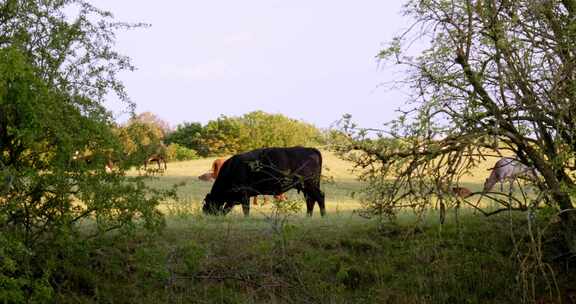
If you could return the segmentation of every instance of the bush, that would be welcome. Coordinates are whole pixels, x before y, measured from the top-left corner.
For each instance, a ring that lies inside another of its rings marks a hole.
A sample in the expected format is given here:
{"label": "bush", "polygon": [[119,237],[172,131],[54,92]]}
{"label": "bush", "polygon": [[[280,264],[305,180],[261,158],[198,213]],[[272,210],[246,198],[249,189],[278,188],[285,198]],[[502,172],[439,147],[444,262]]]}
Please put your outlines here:
{"label": "bush", "polygon": [[167,157],[168,161],[177,161],[192,160],[200,158],[198,154],[195,150],[187,148],[178,144],[174,143],[171,143],[167,148]]}
{"label": "bush", "polygon": [[[164,227],[164,217],[155,207],[176,192],[150,189],[141,178],[126,177],[122,172],[105,172],[106,157],[121,151],[121,141],[113,131],[113,118],[102,103],[106,94],[115,92],[124,101],[128,102],[122,83],[115,78],[120,71],[132,69],[130,59],[112,50],[116,29],[138,26],[111,21],[111,14],[97,9],[82,0],[65,1],[3,1],[0,7],[0,81],[0,303],[52,303],[56,294],[69,286],[77,286],[81,289],[90,290],[91,274],[79,272],[88,256],[83,242],[88,239],[96,241],[115,231],[125,236],[141,227],[150,232],[157,232]],[[89,151],[90,158],[76,158],[76,153]],[[76,4],[82,7],[78,10],[70,9]]]}

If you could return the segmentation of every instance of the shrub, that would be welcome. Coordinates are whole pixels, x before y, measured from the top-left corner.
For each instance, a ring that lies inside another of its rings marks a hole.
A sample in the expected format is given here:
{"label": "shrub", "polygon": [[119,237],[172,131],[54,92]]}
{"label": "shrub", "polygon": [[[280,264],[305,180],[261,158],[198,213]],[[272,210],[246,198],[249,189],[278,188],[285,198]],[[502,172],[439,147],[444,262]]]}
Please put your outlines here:
{"label": "shrub", "polygon": [[200,158],[198,154],[195,150],[187,148],[178,144],[174,143],[171,143],[167,148],[167,157],[168,161],[177,161],[192,160]]}

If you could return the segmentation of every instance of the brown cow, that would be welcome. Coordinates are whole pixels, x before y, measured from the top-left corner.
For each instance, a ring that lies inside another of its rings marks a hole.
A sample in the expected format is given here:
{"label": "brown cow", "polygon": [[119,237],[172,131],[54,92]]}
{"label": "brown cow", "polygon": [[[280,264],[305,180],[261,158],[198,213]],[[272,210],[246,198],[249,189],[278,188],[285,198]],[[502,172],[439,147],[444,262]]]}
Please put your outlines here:
{"label": "brown cow", "polygon": [[214,172],[207,172],[203,174],[199,176],[198,175],[198,179],[204,181],[210,181],[214,180],[213,173]]}
{"label": "brown cow", "polygon": [[220,158],[215,160],[214,160],[212,164],[212,175],[213,179],[216,179],[220,170],[226,159]]}
{"label": "brown cow", "polygon": [[115,164],[110,155],[108,154],[103,154],[107,156],[102,156],[98,157],[91,151],[85,150],[87,151],[81,152],[80,150],[76,150],[71,159],[77,162],[82,162],[86,165],[91,165],[96,159],[100,158],[100,160],[104,160],[105,164],[104,168],[107,173],[109,173],[113,172],[113,171]]}
{"label": "brown cow", "polygon": [[455,195],[461,198],[466,198],[472,195],[473,194],[471,190],[467,188],[463,187],[452,187],[451,190]]}
{"label": "brown cow", "polygon": [[163,163],[164,171],[168,170],[167,169],[167,166],[166,159],[164,155],[160,153],[154,153],[144,160],[144,170],[147,171],[148,164],[152,162],[156,162],[158,167],[158,170],[161,170],[162,168],[161,164]]}
{"label": "brown cow", "polygon": [[[221,158],[217,158],[219,159],[214,160],[212,164],[212,179],[216,179],[222,166],[226,160],[227,159]],[[279,194],[281,195],[274,195],[274,199],[278,201],[286,201],[288,197],[284,194]],[[254,196],[253,201],[253,205],[258,205],[258,203],[257,196]],[[264,195],[264,204],[268,203],[268,198]],[[209,179],[204,179],[200,178],[204,175],[197,177],[202,180],[209,181]]]}

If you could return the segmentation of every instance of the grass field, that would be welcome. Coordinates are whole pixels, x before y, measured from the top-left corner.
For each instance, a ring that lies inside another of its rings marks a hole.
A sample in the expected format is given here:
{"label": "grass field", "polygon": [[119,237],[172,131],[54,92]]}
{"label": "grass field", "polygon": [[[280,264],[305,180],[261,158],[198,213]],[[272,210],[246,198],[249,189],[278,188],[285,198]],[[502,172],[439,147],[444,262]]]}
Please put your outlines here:
{"label": "grass field", "polygon": [[[167,188],[174,184],[183,184],[178,191],[178,200],[165,202],[160,208],[167,213],[190,211],[197,212],[201,207],[202,201],[211,188],[212,182],[201,181],[196,177],[211,170],[212,161],[217,158],[206,158],[204,159],[169,163],[169,169],[161,175],[149,179],[148,184],[156,188]],[[342,216],[348,215],[362,207],[360,203],[352,194],[357,192],[363,187],[352,170],[352,164],[338,158],[332,153],[323,150],[323,175],[327,176],[321,186],[326,195],[326,207],[329,214]],[[481,191],[484,180],[490,173],[489,169],[493,166],[497,159],[489,159],[484,162],[473,172],[462,179],[460,186],[466,187],[475,192]],[[271,204],[262,204],[257,206],[251,205],[251,216],[256,217],[261,217],[271,213]],[[303,196],[294,189],[287,193],[289,200],[302,200]],[[487,208],[494,204],[489,199],[483,199],[480,204]],[[241,214],[241,208],[238,206],[233,209],[232,215]],[[468,200],[475,203],[479,196],[474,196]],[[134,170],[129,172],[130,175],[139,175],[138,171]],[[302,217],[305,212],[305,206],[302,201]],[[315,207],[316,214],[320,211]]]}
{"label": "grass field", "polygon": [[[544,276],[537,263],[524,257],[526,223],[524,214],[494,216],[489,218],[465,211],[459,226],[450,217],[444,226],[438,225],[438,216],[432,210],[425,221],[415,227],[409,214],[405,215],[406,221],[386,222],[364,219],[353,212],[361,204],[349,195],[362,187],[350,171],[351,165],[324,151],[324,174],[334,180],[322,186],[326,194],[327,217],[320,218],[317,208],[312,218],[306,217],[303,205],[297,213],[277,213],[271,204],[253,207],[250,218],[243,217],[239,207],[226,217],[203,216],[199,210],[203,199],[212,184],[198,180],[197,176],[209,170],[213,159],[169,163],[166,174],[147,180],[153,187],[164,188],[177,183],[185,183],[178,191],[179,199],[166,202],[160,207],[167,217],[167,227],[160,235],[131,237],[117,236],[92,259],[90,265],[77,271],[87,273],[81,284],[61,293],[58,302],[65,303],[515,303],[537,301],[543,303],[570,302],[572,276],[562,276],[555,279],[561,289],[554,288],[549,273]],[[474,191],[479,190],[491,164],[487,163],[462,183]],[[289,192],[290,201],[299,201],[299,193]]]}
{"label": "grass field", "polygon": [[[199,181],[198,176],[210,170],[212,162],[215,158],[207,158],[205,159],[169,163],[169,168],[165,173],[155,178],[151,178],[148,183],[153,187],[162,188],[166,188],[173,184],[185,183],[178,191],[179,200],[166,202],[165,208],[187,208],[191,210],[198,209],[205,196],[211,190],[212,182]],[[359,202],[351,197],[351,193],[359,190],[361,186],[354,176],[350,171],[351,165],[339,159],[332,154],[327,152],[323,152],[323,175],[330,177],[333,181],[323,183],[322,188],[326,195],[326,203],[327,211],[331,213],[336,213],[344,211],[350,211],[360,207]],[[270,209],[270,204],[262,206],[252,206],[252,212],[256,217],[264,213],[269,213]],[[298,194],[296,190],[292,190],[287,193],[289,199],[293,200],[303,198],[302,194]],[[238,205],[233,212],[237,214],[241,213],[241,209]],[[138,175],[138,171],[132,171],[128,173],[134,175]],[[316,206],[316,212],[319,212]]]}

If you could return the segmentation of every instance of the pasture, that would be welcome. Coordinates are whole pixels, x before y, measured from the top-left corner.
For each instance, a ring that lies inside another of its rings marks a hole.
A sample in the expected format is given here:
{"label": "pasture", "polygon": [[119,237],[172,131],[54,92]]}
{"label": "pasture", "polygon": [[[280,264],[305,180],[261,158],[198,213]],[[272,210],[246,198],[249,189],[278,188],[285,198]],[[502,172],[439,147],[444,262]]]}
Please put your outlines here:
{"label": "pasture", "polygon": [[[165,210],[174,210],[186,208],[186,209],[193,210],[200,208],[205,195],[211,190],[212,182],[201,181],[196,177],[210,170],[212,162],[217,158],[206,158],[204,159],[169,163],[169,168],[165,173],[149,179],[147,183],[155,188],[167,188],[174,184],[186,184],[178,189],[178,201],[168,201],[161,207]],[[350,173],[351,165],[339,159],[331,153],[323,152],[324,161],[323,170],[323,174],[327,177],[322,184],[323,191],[326,191],[327,201],[327,210],[331,213],[349,212],[360,207],[359,202],[351,197],[351,193],[359,190],[361,186],[354,176]],[[252,206],[252,212],[254,216],[259,217],[269,213],[271,208],[271,204],[266,204],[263,206]],[[302,194],[297,193],[294,189],[287,193],[289,200],[299,200],[303,198]],[[242,214],[239,206],[233,210],[233,214],[236,215]],[[131,175],[138,175],[138,171],[134,170],[128,173]],[[314,211],[318,212],[317,205]],[[263,198],[258,200],[263,203]]]}
{"label": "pasture", "polygon": [[[351,172],[349,164],[324,151],[324,174],[332,180],[322,184],[326,195],[327,218],[320,218],[317,206],[312,218],[306,217],[301,195],[292,191],[288,193],[290,204],[300,210],[278,210],[272,203],[262,206],[252,206],[251,218],[243,218],[239,205],[226,218],[201,215],[201,202],[213,183],[198,180],[197,176],[209,170],[213,158],[170,163],[164,175],[147,178],[147,182],[160,189],[184,182],[178,191],[179,199],[165,202],[160,208],[167,218],[167,228],[159,235],[141,235],[136,238],[125,238],[120,235],[110,239],[110,244],[92,258],[92,263],[82,270],[71,270],[85,273],[79,284],[87,284],[93,291],[82,295],[83,286],[73,286],[63,291],[59,299],[61,303],[404,303],[519,303],[522,299],[557,300],[548,279],[522,263],[518,253],[523,243],[510,241],[523,238],[522,229],[512,229],[525,226],[525,215],[520,213],[512,216],[500,215],[487,218],[466,210],[459,227],[450,216],[447,223],[440,228],[436,211],[431,211],[424,222],[414,225],[414,219],[408,212],[395,222],[381,222],[360,217],[354,212],[361,204],[350,195],[362,187]],[[461,185],[478,192],[491,164],[487,163]],[[543,283],[530,291],[529,282]],[[565,287],[565,278],[558,278],[557,283]],[[569,288],[564,297],[571,296]]]}
{"label": "pasture", "polygon": [[[183,185],[178,190],[178,200],[166,201],[160,209],[168,214],[186,211],[194,213],[198,212],[202,205],[202,201],[211,188],[212,182],[200,181],[197,176],[210,171],[212,162],[218,157],[210,157],[197,160],[176,162],[171,162],[167,171],[161,174],[155,175],[148,179],[147,183],[155,188],[165,189],[175,184]],[[322,188],[326,195],[326,208],[330,215],[353,217],[352,212],[361,208],[360,201],[353,196],[362,188],[362,184],[358,181],[355,174],[352,170],[352,164],[338,158],[332,153],[323,150],[323,177]],[[468,188],[473,192],[481,192],[484,181],[490,173],[489,169],[493,166],[498,158],[492,158],[484,162],[462,180],[460,186]],[[251,206],[251,215],[256,218],[263,217],[271,213],[272,204]],[[303,200],[302,194],[292,190],[287,193],[289,200]],[[489,199],[483,199],[480,204],[488,207],[494,204]],[[231,212],[233,216],[241,215],[241,209],[239,205]],[[302,201],[301,207],[303,208],[297,217],[305,215],[305,205]],[[140,174],[136,169],[127,173],[133,176],[137,176]],[[478,196],[473,196],[469,201],[476,203]],[[499,185],[495,185],[494,191],[499,190]],[[318,213],[318,209],[316,205],[315,210],[315,217]],[[261,204],[264,200],[259,198]]]}

